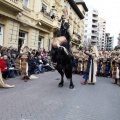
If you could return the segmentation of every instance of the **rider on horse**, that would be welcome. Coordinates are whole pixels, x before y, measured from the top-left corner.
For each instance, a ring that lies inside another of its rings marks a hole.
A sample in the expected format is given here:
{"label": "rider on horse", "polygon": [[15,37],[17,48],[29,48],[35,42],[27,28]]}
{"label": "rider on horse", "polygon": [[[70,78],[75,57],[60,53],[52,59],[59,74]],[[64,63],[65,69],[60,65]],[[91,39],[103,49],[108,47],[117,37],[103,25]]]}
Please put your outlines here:
{"label": "rider on horse", "polygon": [[56,67],[56,69],[61,75],[61,81],[58,86],[61,87],[63,87],[64,79],[63,81],[64,74],[66,75],[67,79],[71,80],[70,81],[70,85],[69,88],[72,88],[70,89],[74,88],[74,86],[72,80],[72,70],[73,62],[73,58],[70,53],[72,53],[71,50],[71,45],[70,47],[71,39],[70,34],[68,30],[69,28],[69,23],[68,19],[66,19],[62,14],[61,20],[60,18],[61,26],[58,36],[59,37],[54,38],[54,40],[52,44],[52,48],[51,52],[52,60],[54,63],[57,63],[55,69]]}
{"label": "rider on horse", "polygon": [[71,45],[70,47],[71,42],[71,38],[70,34],[68,30],[70,26],[68,18],[67,20],[63,14],[61,18],[59,21],[60,23],[61,21],[61,25],[58,35],[58,37],[62,36],[66,36],[64,37],[68,40],[67,41],[66,47],[69,52],[71,52]]}

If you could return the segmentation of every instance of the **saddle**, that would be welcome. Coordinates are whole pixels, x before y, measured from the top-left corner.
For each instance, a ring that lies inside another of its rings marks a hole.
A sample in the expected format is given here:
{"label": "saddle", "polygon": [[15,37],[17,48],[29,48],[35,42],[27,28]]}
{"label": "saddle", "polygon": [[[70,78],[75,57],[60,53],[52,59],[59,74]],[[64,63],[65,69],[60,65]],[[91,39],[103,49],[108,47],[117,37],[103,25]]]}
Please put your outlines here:
{"label": "saddle", "polygon": [[58,43],[61,47],[62,44],[67,42],[67,40],[65,36],[61,36],[59,37],[53,38],[52,47],[54,48],[58,48]]}

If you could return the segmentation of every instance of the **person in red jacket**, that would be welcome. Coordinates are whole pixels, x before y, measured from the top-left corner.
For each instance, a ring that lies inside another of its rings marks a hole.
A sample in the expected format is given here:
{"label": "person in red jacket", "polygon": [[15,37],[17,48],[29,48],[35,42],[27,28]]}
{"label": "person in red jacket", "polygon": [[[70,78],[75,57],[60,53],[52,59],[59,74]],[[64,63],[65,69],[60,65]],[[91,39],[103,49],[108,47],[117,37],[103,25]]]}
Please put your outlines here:
{"label": "person in red jacket", "polygon": [[5,72],[6,70],[6,66],[7,68],[6,61],[5,63],[4,59],[0,58],[0,66],[1,72]]}
{"label": "person in red jacket", "polygon": [[5,76],[7,69],[6,71],[7,65],[4,59],[0,57],[0,70],[2,74],[2,76],[5,80],[7,78],[5,77],[6,75]]}
{"label": "person in red jacket", "polygon": [[[5,88],[13,88],[15,86],[13,85],[9,85],[4,83],[3,78],[4,73],[6,72],[6,68],[7,66],[5,61],[3,61],[5,60],[1,58],[1,54],[0,56],[0,87]],[[1,73],[2,73],[2,74],[1,75]]]}

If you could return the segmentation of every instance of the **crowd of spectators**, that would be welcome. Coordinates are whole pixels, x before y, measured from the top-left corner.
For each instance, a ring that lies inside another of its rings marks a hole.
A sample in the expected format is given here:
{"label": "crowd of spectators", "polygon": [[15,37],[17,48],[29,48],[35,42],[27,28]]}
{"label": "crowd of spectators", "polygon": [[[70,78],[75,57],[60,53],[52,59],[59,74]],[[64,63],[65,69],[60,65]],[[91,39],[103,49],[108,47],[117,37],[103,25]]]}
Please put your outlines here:
{"label": "crowd of spectators", "polygon": [[[1,72],[2,70],[2,75],[3,79],[12,78],[16,76],[21,75],[21,66],[19,62],[21,57],[21,53],[18,51],[17,50],[17,49],[12,47],[12,46],[8,48],[6,47],[0,46],[0,59],[6,63],[6,66],[4,70],[3,71],[2,67],[4,67],[1,61],[0,66],[1,70],[2,69]],[[45,51],[44,47],[43,49],[37,49],[39,50],[33,49],[30,48],[28,54],[28,74],[29,76],[33,74],[37,74],[42,73],[49,71],[54,70],[54,68],[51,63],[50,53]]]}

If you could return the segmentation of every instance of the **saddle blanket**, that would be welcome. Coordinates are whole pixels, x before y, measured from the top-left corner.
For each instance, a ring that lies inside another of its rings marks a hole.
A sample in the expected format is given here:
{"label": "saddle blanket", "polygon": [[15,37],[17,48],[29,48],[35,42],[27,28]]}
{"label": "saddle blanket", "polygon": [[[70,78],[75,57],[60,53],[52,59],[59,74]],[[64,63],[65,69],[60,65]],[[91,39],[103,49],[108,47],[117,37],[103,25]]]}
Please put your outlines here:
{"label": "saddle blanket", "polygon": [[61,37],[57,37],[53,39],[52,46],[54,48],[58,48],[57,44],[62,45],[62,44],[67,42],[67,41],[66,37],[62,36]]}

